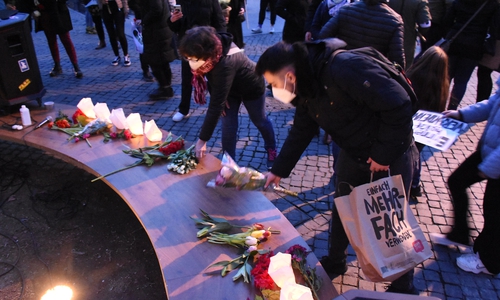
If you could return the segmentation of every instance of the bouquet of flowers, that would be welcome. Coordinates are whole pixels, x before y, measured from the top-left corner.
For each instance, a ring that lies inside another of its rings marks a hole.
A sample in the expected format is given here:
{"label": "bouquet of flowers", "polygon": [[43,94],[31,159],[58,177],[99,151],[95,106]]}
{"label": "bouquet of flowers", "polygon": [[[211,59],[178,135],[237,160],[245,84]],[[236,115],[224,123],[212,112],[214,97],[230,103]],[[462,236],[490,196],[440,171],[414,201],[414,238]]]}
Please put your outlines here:
{"label": "bouquet of flowers", "polygon": [[[229,223],[226,219],[213,217],[201,209],[202,218],[192,218],[196,223],[197,227],[202,229],[197,232],[197,237],[200,238],[208,235],[207,242],[215,244],[226,244],[238,248],[244,252],[241,255],[231,260],[217,262],[207,268],[218,267],[222,267],[221,276],[226,276],[231,270],[238,270],[235,276],[233,276],[233,282],[242,277],[245,283],[250,283],[250,273],[252,269],[251,263],[256,255],[262,255],[268,252],[268,250],[262,249],[258,249],[258,245],[268,240],[272,234],[279,234],[279,231],[275,231],[270,228],[265,229],[262,224],[256,223],[251,226],[240,226]],[[236,228],[241,228],[246,229],[242,232],[230,234],[228,232]]]}
{"label": "bouquet of flowers", "polygon": [[[265,175],[251,168],[239,167],[229,155],[226,152],[223,156],[221,163],[222,167],[219,172],[216,178],[208,183],[207,186],[212,187],[219,186],[229,188],[236,188],[239,190],[263,190],[267,180]],[[297,193],[277,186],[271,185],[269,188],[275,191],[284,193],[293,196],[297,196]]]}
{"label": "bouquet of flowers", "polygon": [[91,135],[95,135],[109,131],[111,125],[107,123],[97,119],[90,122],[83,126],[81,124],[78,120],[74,119],[72,120],[66,115],[61,111],[60,111],[54,122],[50,122],[48,125],[50,129],[57,130],[64,132],[70,136],[67,140],[73,140],[77,142],[81,140],[85,140],[90,147],[92,147],[88,139]]}

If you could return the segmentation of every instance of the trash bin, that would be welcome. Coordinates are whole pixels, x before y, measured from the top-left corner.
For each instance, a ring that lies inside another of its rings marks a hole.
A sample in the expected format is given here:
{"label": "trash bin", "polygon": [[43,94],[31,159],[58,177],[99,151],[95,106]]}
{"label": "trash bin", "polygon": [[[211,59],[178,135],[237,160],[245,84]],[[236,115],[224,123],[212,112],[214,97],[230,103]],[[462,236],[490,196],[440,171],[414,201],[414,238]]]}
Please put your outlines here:
{"label": "trash bin", "polygon": [[36,55],[30,30],[30,19],[29,14],[19,13],[5,20],[0,20],[0,105],[13,105],[33,100],[37,100],[39,105],[41,105],[41,99],[46,91],[43,85]]}

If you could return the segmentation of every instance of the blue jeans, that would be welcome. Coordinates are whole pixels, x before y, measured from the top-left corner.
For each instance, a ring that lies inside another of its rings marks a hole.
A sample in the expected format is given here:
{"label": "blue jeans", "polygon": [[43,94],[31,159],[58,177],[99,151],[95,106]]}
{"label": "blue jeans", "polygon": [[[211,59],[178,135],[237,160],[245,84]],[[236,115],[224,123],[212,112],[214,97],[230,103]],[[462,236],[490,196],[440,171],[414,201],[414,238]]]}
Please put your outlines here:
{"label": "blue jeans", "polygon": [[450,102],[448,106],[448,110],[455,110],[460,103],[466,91],[467,84],[475,68],[478,64],[477,60],[456,56],[449,56],[449,79],[454,81],[453,86],[451,93]]}
{"label": "blue jeans", "polygon": [[272,124],[266,115],[265,108],[265,95],[253,100],[243,100],[240,98],[228,98],[229,108],[225,108],[226,116],[222,118],[222,145],[223,151],[225,151],[235,160],[235,156],[238,128],[238,117],[239,109],[242,102],[248,112],[249,117],[252,122],[260,132],[264,140],[265,149],[276,149],[276,144],[274,130]]}
{"label": "blue jeans", "polygon": [[87,9],[85,13],[86,27],[94,27],[94,25],[93,21],[92,16],[88,10]]}
{"label": "blue jeans", "polygon": [[[343,150],[341,150],[335,168],[337,175],[336,190],[335,197],[347,195],[351,192],[350,186],[358,186],[370,182],[371,173],[369,164],[367,164],[365,159],[357,159],[352,157]],[[333,205],[329,241],[330,246],[328,255],[331,261],[335,263],[345,263],[347,258],[346,251],[349,241],[344,229],[336,207]],[[408,195],[411,183],[414,166],[418,157],[418,151],[413,142],[408,150],[393,162],[390,166],[390,172],[391,176],[401,174],[406,194]],[[401,289],[408,289],[413,287],[413,269],[391,283],[393,287]],[[388,172],[375,172],[373,178],[374,181],[388,176]]]}

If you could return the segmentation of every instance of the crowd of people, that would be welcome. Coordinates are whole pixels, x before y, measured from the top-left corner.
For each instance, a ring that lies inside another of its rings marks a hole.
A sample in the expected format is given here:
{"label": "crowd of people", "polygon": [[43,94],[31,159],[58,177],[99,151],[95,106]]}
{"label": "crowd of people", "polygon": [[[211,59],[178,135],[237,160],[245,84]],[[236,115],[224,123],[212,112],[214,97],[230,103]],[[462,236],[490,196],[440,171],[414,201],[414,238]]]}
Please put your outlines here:
{"label": "crowd of people", "polygon": [[[262,33],[267,9],[270,13],[270,34],[274,33],[277,15],[285,20],[282,41],[268,48],[255,64],[242,52],[245,46],[241,25],[245,18],[245,0],[179,0],[175,3],[167,0],[92,0],[87,2],[99,39],[98,50],[106,47],[102,22],[106,29],[114,58],[111,65],[132,65],[123,26],[130,9],[135,13],[135,23],[142,31],[144,50],[140,57],[144,78],[150,80],[149,67],[158,83],[158,89],[149,95],[151,100],[164,100],[173,98],[171,61],[181,57],[181,100],[172,121],[179,122],[189,117],[192,100],[199,105],[206,105],[209,92],[208,108],[195,148],[197,156],[202,160],[206,153],[206,145],[220,119],[222,124],[222,147],[232,158],[236,156],[239,107],[243,104],[264,140],[268,168],[267,183],[279,185],[281,178],[288,177],[320,127],[326,132],[325,143],[332,141],[336,196],[346,195],[337,183],[344,182],[352,186],[359,186],[375,179],[397,174],[402,176],[407,196],[420,197],[421,152],[424,145],[413,142],[412,117],[416,109],[443,112],[444,116],[468,122],[489,121],[475,153],[465,160],[449,178],[449,189],[454,205],[455,223],[448,235],[434,234],[433,241],[445,245],[471,245],[466,216],[468,204],[466,188],[476,182],[487,180],[484,198],[484,228],[473,244],[474,253],[458,257],[457,265],[468,272],[500,274],[500,263],[495,256],[500,250],[500,222],[496,216],[500,211],[497,200],[500,196],[500,92],[492,93],[491,72],[500,70],[500,9],[498,0],[309,0],[261,0],[257,26],[251,31],[256,34]],[[74,67],[75,77],[83,77],[70,35],[72,26],[65,0],[37,0],[31,6],[19,0],[5,4],[0,0],[0,7],[25,7],[36,19],[35,31],[44,30],[54,62],[50,75],[55,77],[62,72],[56,37],[60,39]],[[320,260],[324,268],[332,278],[346,272],[346,249],[349,243],[338,213],[333,207],[329,254]],[[265,111],[266,83],[276,100],[295,106],[293,125],[279,153],[272,124]],[[409,93],[374,60],[349,50],[370,47],[382,55],[400,72],[406,72],[418,99],[417,103],[412,102]],[[470,77],[476,67],[478,79],[477,104],[458,110]],[[390,284],[388,291],[415,294],[412,269]],[[449,50],[434,45],[442,38],[448,40]],[[418,43],[422,52],[415,54]]]}

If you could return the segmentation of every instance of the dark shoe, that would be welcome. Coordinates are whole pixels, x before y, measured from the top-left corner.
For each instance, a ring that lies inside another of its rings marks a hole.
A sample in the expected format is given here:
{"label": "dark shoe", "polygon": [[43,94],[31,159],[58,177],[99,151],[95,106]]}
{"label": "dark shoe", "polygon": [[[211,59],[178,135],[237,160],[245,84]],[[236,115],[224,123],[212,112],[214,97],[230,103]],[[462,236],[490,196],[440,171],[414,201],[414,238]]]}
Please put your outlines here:
{"label": "dark shoe", "polygon": [[418,291],[417,291],[413,285],[409,288],[405,289],[397,288],[399,287],[394,287],[393,285],[389,285],[386,290],[386,292],[404,294],[415,295],[419,295]]}
{"label": "dark shoe", "polygon": [[142,79],[147,82],[154,82],[154,78],[149,71],[145,71],[147,72],[143,72],[143,77]]}
{"label": "dark shoe", "polygon": [[113,60],[111,64],[114,66],[118,66],[119,62],[120,64],[121,58],[120,56],[116,56],[114,60]]}
{"label": "dark shoe", "polygon": [[163,88],[159,88],[154,92],[148,95],[151,100],[165,100],[174,96],[174,93],[172,87],[165,87]]}
{"label": "dark shoe", "polygon": [[49,73],[50,77],[54,77],[59,75],[63,73],[62,68],[59,66],[54,66],[54,67]]}
{"label": "dark shoe", "polygon": [[83,74],[78,65],[75,65],[74,68],[74,73],[76,78],[82,78],[83,76]]}
{"label": "dark shoe", "polygon": [[267,150],[268,154],[267,165],[268,170],[271,170],[273,166],[275,159],[277,155],[277,150],[274,148],[270,148],[268,149]]}
{"label": "dark shoe", "polygon": [[416,186],[418,187],[411,187],[410,192],[410,196],[413,197],[421,197],[422,195],[420,185]]}
{"label": "dark shoe", "polygon": [[104,42],[99,42],[98,46],[94,49],[98,50],[106,47],[106,43]]}
{"label": "dark shoe", "polygon": [[320,261],[321,264],[328,275],[331,280],[332,278],[332,280],[337,277],[346,273],[347,271],[347,266],[345,261],[339,262],[334,262],[327,256],[323,256]]}

